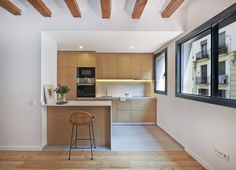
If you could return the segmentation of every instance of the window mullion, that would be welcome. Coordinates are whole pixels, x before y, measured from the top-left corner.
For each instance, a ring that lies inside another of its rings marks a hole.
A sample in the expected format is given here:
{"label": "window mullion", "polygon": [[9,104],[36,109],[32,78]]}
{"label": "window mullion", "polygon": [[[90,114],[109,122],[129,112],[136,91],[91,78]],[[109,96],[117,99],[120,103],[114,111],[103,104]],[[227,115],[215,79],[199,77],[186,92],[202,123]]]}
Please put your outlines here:
{"label": "window mullion", "polygon": [[211,57],[212,57],[211,62],[211,80],[211,96],[214,97],[218,97],[218,71],[219,73],[218,67],[218,63],[219,55],[218,57],[219,37],[219,28],[218,24],[212,27],[212,29],[211,38],[212,36],[212,40]]}

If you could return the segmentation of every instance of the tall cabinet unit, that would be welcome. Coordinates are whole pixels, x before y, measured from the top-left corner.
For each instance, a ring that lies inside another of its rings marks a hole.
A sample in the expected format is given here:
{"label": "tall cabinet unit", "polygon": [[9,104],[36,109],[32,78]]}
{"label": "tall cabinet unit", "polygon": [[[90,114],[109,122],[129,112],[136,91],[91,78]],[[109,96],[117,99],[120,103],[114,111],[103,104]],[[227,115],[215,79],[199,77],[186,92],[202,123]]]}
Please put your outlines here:
{"label": "tall cabinet unit", "polygon": [[57,83],[59,83],[62,85],[66,85],[71,89],[67,95],[66,93],[66,98],[69,100],[74,100],[76,97],[76,68],[77,52],[60,52],[62,51],[58,52],[57,69]]}
{"label": "tall cabinet unit", "polygon": [[71,89],[67,95],[67,99],[71,100],[75,100],[77,97],[77,81],[76,83],[77,77],[76,73],[77,67],[96,67],[96,53],[94,52],[75,52],[63,51],[59,51],[58,54],[57,81],[59,83],[63,85],[66,85]]}

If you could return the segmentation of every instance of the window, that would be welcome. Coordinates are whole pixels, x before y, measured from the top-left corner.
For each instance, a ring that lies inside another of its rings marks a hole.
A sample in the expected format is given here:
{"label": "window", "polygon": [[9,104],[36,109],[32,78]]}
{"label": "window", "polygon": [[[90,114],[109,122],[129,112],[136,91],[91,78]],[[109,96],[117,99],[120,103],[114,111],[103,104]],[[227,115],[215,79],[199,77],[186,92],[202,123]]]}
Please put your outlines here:
{"label": "window", "polygon": [[154,83],[155,81],[154,89],[155,93],[166,94],[167,94],[167,48],[165,49],[159,53],[155,55],[154,64]]}
{"label": "window", "polygon": [[226,97],[226,90],[219,90],[219,97],[224,98]]}
{"label": "window", "polygon": [[194,30],[176,42],[176,96],[189,99],[233,107],[236,107],[236,3],[210,20]]}
{"label": "window", "polygon": [[219,67],[218,71],[219,73],[219,77],[221,75],[225,75],[226,72],[225,67],[226,62],[224,61],[219,61]]}
{"label": "window", "polygon": [[208,89],[198,89],[198,93],[201,95],[206,96],[208,95]]}
{"label": "window", "polygon": [[[181,54],[182,58],[181,63],[182,68],[181,69],[181,89],[182,93],[200,95],[198,89],[203,88],[208,89],[210,92],[210,85],[211,87],[209,76],[210,78],[211,60],[210,49],[206,49],[207,47],[206,43],[207,44],[211,44],[211,40],[210,31],[209,29],[201,34],[181,44]],[[207,96],[211,94],[206,94]]]}

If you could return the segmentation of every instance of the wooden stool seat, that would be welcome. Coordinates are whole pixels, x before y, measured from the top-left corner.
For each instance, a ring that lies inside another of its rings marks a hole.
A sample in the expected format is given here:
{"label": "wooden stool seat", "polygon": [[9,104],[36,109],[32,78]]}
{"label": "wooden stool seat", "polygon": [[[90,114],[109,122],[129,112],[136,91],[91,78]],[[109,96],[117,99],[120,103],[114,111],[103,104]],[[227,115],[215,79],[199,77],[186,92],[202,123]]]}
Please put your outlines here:
{"label": "wooden stool seat", "polygon": [[77,112],[75,112],[71,114],[70,119],[70,123],[78,125],[87,125],[93,122],[94,120],[94,116],[91,116],[91,114],[87,112],[81,111]]}
{"label": "wooden stool seat", "polygon": [[[92,151],[93,145],[95,149],[96,148],[94,132],[94,128],[93,125],[95,117],[93,116],[88,112],[83,111],[79,111],[71,114],[70,119],[71,120],[69,120],[72,125],[71,140],[69,153],[69,157],[68,159],[70,160],[72,145],[73,147],[73,143],[75,144],[75,148],[77,148],[77,141],[80,140],[89,140],[90,142],[91,156],[91,160],[93,160],[93,153]],[[88,125],[89,131],[89,139],[82,139],[77,137],[78,133],[78,126],[80,125]],[[76,128],[75,135],[74,143],[73,141],[74,127]],[[91,133],[92,131],[92,135]]]}

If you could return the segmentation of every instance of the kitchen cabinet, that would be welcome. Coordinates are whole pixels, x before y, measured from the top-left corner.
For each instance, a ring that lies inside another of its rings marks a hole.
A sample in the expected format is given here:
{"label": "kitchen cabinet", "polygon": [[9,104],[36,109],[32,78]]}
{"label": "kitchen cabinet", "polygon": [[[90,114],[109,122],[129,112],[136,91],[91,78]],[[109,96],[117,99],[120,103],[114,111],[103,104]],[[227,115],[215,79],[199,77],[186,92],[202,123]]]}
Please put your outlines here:
{"label": "kitchen cabinet", "polygon": [[154,99],[148,99],[142,100],[138,99],[140,100],[132,100],[131,103],[131,122],[137,122],[135,123],[142,122],[155,122],[156,116],[156,100]]}
{"label": "kitchen cabinet", "polygon": [[76,61],[76,66],[79,67],[96,67],[96,53],[94,52],[77,52]]}
{"label": "kitchen cabinet", "polygon": [[111,54],[98,53],[96,54],[97,58],[97,61],[96,59],[97,65],[97,78],[100,79],[136,79],[143,80],[143,79],[147,80],[151,80],[153,77],[153,55],[151,54]]}
{"label": "kitchen cabinet", "polygon": [[67,85],[71,90],[66,94],[66,98],[70,100],[72,100],[76,99],[76,61],[77,53],[75,52],[58,52],[58,58],[57,63],[58,61],[57,68],[57,83],[59,83],[62,85]]}
{"label": "kitchen cabinet", "polygon": [[114,79],[118,78],[118,71],[117,66],[118,68],[117,59],[117,54],[110,54],[98,53],[97,56],[97,78],[100,79]]}
{"label": "kitchen cabinet", "polygon": [[96,53],[94,52],[76,52],[64,51],[60,51],[58,52],[57,65],[57,83],[59,83],[63,85],[67,85],[71,90],[66,94],[66,98],[70,100],[75,100],[77,97],[77,83],[76,81],[77,77],[76,73],[77,67],[96,67]]}
{"label": "kitchen cabinet", "polygon": [[127,79],[131,78],[130,71],[130,67],[131,65],[130,60],[131,56],[130,58],[129,54],[122,54],[124,55],[119,55],[117,61],[118,59],[117,65],[118,63],[117,69],[118,73],[117,76],[118,74],[118,79]]}
{"label": "kitchen cabinet", "polygon": [[130,111],[131,105],[131,101],[129,100],[123,101],[119,101],[118,99],[117,104],[117,122],[130,122],[130,117],[131,117],[130,113],[131,109]]}
{"label": "kitchen cabinet", "polygon": [[117,117],[114,117],[113,122],[114,123],[118,122],[119,123],[152,123],[156,122],[156,99],[154,98],[150,98],[148,99],[129,99],[125,101],[121,101],[117,100],[112,102],[112,108],[114,104],[115,106],[113,112],[117,114],[113,114]]}
{"label": "kitchen cabinet", "polygon": [[142,66],[143,68],[142,63],[143,55],[141,54],[132,54],[130,58],[130,77],[134,78],[132,79],[136,79],[138,80],[143,79],[143,71]]}

